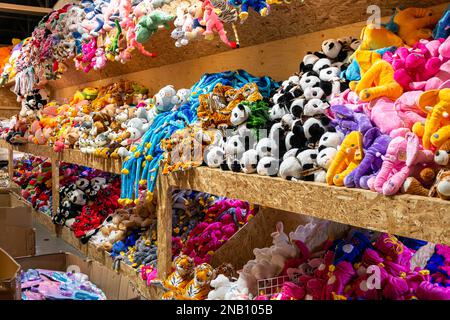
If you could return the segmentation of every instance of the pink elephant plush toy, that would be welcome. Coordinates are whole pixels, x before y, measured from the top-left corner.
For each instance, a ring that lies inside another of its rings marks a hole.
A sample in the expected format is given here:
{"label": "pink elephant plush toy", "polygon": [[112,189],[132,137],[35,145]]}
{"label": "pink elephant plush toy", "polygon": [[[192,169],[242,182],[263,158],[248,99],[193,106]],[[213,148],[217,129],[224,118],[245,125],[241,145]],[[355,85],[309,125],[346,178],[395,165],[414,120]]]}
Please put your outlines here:
{"label": "pink elephant plush toy", "polygon": [[382,157],[383,161],[382,167],[376,177],[368,182],[369,187],[374,190],[385,195],[393,195],[397,193],[406,179],[412,172],[416,165],[431,163],[434,157],[433,152],[423,149],[417,136],[409,131],[401,129],[391,132],[392,141],[390,142],[387,150],[385,156]]}
{"label": "pink elephant plush toy", "polygon": [[395,109],[394,102],[388,98],[382,97],[377,99],[370,102],[366,109],[366,113],[368,113],[372,122],[380,129],[381,133],[385,134],[389,134],[393,130],[403,127],[403,122],[397,113]]}
{"label": "pink elephant plush toy", "polygon": [[416,122],[425,122],[426,118],[426,114],[418,107],[419,98],[423,91],[410,91],[402,94],[402,96],[397,99],[394,104],[394,108],[400,118],[403,123],[404,124],[401,126],[411,129]]}

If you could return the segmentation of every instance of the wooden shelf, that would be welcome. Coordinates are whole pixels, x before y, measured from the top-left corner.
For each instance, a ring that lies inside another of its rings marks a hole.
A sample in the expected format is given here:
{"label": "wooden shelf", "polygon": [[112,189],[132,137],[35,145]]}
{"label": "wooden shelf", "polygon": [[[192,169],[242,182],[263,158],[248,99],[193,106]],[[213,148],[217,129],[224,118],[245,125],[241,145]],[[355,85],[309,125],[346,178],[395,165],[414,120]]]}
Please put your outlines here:
{"label": "wooden shelf", "polygon": [[251,174],[237,173],[204,167],[199,167],[188,171],[171,173],[167,175],[159,175],[158,180],[158,262],[160,272],[164,273],[170,271],[171,252],[172,212],[170,202],[170,191],[175,188],[187,189],[205,192],[224,197],[241,199],[245,201],[265,207],[315,217],[353,226],[439,243],[450,244],[450,201],[446,201],[436,198],[408,195],[399,195],[388,197],[368,190],[329,186],[325,184],[310,182],[295,182],[282,179]]}
{"label": "wooden shelf", "polygon": [[[358,37],[369,16],[366,12],[368,5],[379,5],[381,15],[387,20],[393,8],[399,5],[407,6],[432,6],[436,12],[445,11],[447,0],[401,0],[386,1],[382,0],[331,0],[327,1],[305,0],[303,5],[300,0],[290,4],[272,5],[270,15],[262,18],[251,9],[248,20],[243,24],[237,24],[241,44],[241,48],[234,50],[230,49],[216,38],[212,41],[194,41],[183,48],[176,48],[168,30],[159,30],[145,46],[149,51],[155,50],[159,56],[150,58],[135,52],[131,61],[124,64],[112,62],[107,65],[105,69],[86,73],[75,70],[73,62],[66,62],[68,69],[59,80],[48,82],[48,87],[55,97],[61,100],[71,96],[78,87],[104,85],[122,78],[138,81],[149,88],[153,94],[165,85],[172,84],[178,87],[189,87],[199,79],[202,74],[242,68],[255,75],[270,75],[276,80],[284,80],[298,69],[299,62],[306,52],[319,50],[322,42],[326,39],[352,35]],[[228,35],[233,38],[233,32],[228,29]]]}
{"label": "wooden shelf", "polygon": [[121,161],[119,160],[109,158],[107,159],[96,157],[92,155],[82,153],[81,151],[73,149],[66,149],[62,152],[55,152],[52,147],[44,145],[37,145],[29,143],[22,145],[9,145],[5,140],[0,140],[0,148],[6,148],[16,152],[20,152],[42,157],[53,159],[57,161],[76,164],[82,166],[88,167],[103,171],[120,174],[121,168]]}

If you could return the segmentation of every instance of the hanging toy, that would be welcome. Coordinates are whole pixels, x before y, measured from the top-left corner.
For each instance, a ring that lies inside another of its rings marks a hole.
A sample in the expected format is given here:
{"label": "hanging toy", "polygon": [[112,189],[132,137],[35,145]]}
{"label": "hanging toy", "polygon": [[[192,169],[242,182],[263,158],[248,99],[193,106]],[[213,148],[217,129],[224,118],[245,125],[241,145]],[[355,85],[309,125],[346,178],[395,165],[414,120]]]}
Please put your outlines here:
{"label": "hanging toy", "polygon": [[223,12],[222,10],[214,7],[210,0],[205,0],[203,3],[203,20],[199,22],[207,28],[203,33],[206,40],[213,40],[215,31],[219,35],[220,39],[226,44],[233,49],[237,47],[236,42],[232,42],[228,39],[226,30],[225,32],[223,23],[219,17],[222,13],[227,14],[228,10]]}
{"label": "hanging toy", "polygon": [[251,8],[262,16],[264,17],[268,15],[269,13],[269,6],[266,1],[267,0],[229,0],[230,4],[236,7],[240,7],[240,10],[239,17],[242,23],[244,21],[248,18],[249,12],[248,14],[248,9]]}

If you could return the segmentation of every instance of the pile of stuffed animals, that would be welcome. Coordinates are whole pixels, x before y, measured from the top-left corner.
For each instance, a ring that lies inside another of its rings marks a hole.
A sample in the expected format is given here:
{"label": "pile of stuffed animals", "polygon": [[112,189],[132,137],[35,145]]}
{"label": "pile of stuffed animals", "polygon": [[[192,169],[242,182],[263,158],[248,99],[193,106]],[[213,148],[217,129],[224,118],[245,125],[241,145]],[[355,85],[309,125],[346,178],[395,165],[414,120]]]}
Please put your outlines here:
{"label": "pile of stuffed animals", "polygon": [[56,214],[52,216],[54,224],[64,225],[72,230],[75,236],[85,243],[97,232],[106,218],[114,213],[119,207],[118,201],[120,190],[120,181],[117,175],[75,165],[74,164],[62,171],[64,183],[60,182],[59,203]]}
{"label": "pile of stuffed animals", "polygon": [[30,203],[34,209],[45,214],[50,215],[52,214],[52,170],[50,162],[48,162],[41,158],[33,156],[24,156],[14,159],[14,175],[11,180],[20,187],[21,191],[20,191],[22,198]]}
{"label": "pile of stuffed animals", "polygon": [[[190,256],[180,254],[174,261],[174,271],[165,280],[153,279],[151,284],[162,286],[166,292],[162,299],[221,300],[370,300],[376,299],[405,300],[417,299],[422,300],[450,300],[450,291],[448,277],[450,262],[450,247],[396,236],[384,233],[375,233],[357,229],[353,229],[326,221],[313,220],[305,225],[301,225],[294,231],[287,234],[283,231],[283,223],[278,221],[273,237],[272,247],[254,249],[255,258],[244,265],[237,278],[231,273],[222,272],[224,266],[230,271],[235,270],[232,265],[223,265],[216,269],[205,263],[196,265]],[[329,239],[327,235],[335,235],[335,241]]]}
{"label": "pile of stuffed animals", "polygon": [[[215,197],[206,193],[189,190],[177,190],[172,193],[173,222],[172,251],[174,257],[182,254],[188,256],[197,265],[209,262],[214,252],[218,249],[256,214],[255,208],[244,201]],[[154,205],[150,207],[141,201],[134,209],[117,209],[115,213],[107,218],[98,232],[89,241],[101,250],[106,250],[116,262],[121,261],[131,266],[141,273],[149,285],[156,276],[157,238],[155,210]]]}
{"label": "pile of stuffed animals", "polygon": [[[131,60],[135,50],[147,57],[155,57],[157,53],[148,51],[143,45],[161,28],[172,29],[170,36],[174,39],[176,47],[184,46],[196,39],[212,40],[216,36],[230,48],[239,47],[239,41],[235,24],[242,23],[248,18],[250,9],[263,17],[269,14],[269,4],[264,0],[152,0],[84,0],[77,4],[68,4],[61,8],[53,11],[42,19],[29,38],[12,48],[5,49],[5,53],[1,52],[0,69],[2,73],[2,85],[15,77],[14,91],[20,101],[24,100],[35,91],[40,91],[49,80],[59,79],[67,68],[67,60],[73,60],[76,68],[85,72],[103,69],[109,61],[125,63]],[[236,41],[231,40],[224,26],[232,26]]]}

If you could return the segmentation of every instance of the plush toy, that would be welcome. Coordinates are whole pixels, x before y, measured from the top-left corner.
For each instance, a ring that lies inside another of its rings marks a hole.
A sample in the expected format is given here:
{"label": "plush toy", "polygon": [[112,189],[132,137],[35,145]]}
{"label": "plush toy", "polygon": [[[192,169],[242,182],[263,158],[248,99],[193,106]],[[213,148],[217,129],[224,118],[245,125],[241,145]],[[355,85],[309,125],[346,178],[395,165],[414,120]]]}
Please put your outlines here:
{"label": "plush toy", "polygon": [[389,63],[381,59],[381,55],[375,52],[360,50],[356,52],[356,59],[361,69],[361,80],[357,82],[355,81],[350,82],[350,88],[357,93],[362,101],[369,101],[384,96],[393,100],[397,99],[403,92],[402,88],[394,79],[394,70]]}
{"label": "plush toy", "polygon": [[[208,263],[204,263],[199,265],[194,268],[194,275],[192,280],[179,292],[177,292],[170,298],[180,300],[203,300],[207,298],[210,291],[211,290],[210,283],[214,276],[214,270]],[[168,299],[169,295],[166,293],[163,297],[163,299]]]}
{"label": "plush toy", "polygon": [[239,5],[240,9],[239,18],[243,21],[247,19],[248,17],[248,9],[251,8],[262,16],[267,16],[269,13],[269,7],[266,1],[264,0],[229,0],[229,3],[234,6],[238,7]]}
{"label": "plush toy", "polygon": [[423,163],[430,163],[433,159],[433,153],[428,150],[422,150],[422,149],[419,143],[419,138],[414,134],[410,132],[406,132],[397,136],[393,137],[387,149],[386,154],[383,158],[383,163],[381,168],[375,179],[373,181],[373,189],[385,195],[393,195],[399,190],[403,183],[410,174],[414,166]]}
{"label": "plush toy", "polygon": [[205,0],[202,5],[203,9],[203,14],[202,19],[199,23],[205,26],[205,30],[203,34],[206,40],[212,40],[214,36],[214,32],[218,34],[222,42],[226,44],[231,48],[237,48],[236,42],[231,42],[228,38],[226,34],[227,33],[224,29],[223,22],[220,20],[216,10],[210,1],[211,0]]}
{"label": "plush toy", "polygon": [[417,43],[421,39],[429,39],[432,35],[432,30],[440,18],[438,15],[434,14],[432,10],[421,8],[407,8],[403,10],[397,9],[397,12],[393,15],[392,23],[386,26],[396,32],[399,36],[407,45],[412,46]]}
{"label": "plush toy", "polygon": [[373,24],[369,24],[369,25],[363,28],[360,35],[361,43],[359,50],[373,50],[390,47],[392,46],[397,47],[401,47],[404,43],[402,39],[394,33],[386,28],[381,26],[377,26]]}
{"label": "plush toy", "polygon": [[382,134],[378,128],[372,128],[367,131],[363,138],[364,153],[364,157],[361,162],[350,174],[345,177],[344,181],[345,187],[353,187],[369,189],[367,182],[371,177],[375,177],[382,165],[382,157],[385,154],[391,139],[388,135]]}
{"label": "plush toy", "polygon": [[148,15],[141,17],[136,27],[136,38],[137,42],[141,43],[145,43],[158,29],[161,25],[167,29],[169,28],[169,22],[173,20],[174,17],[164,12],[165,11],[156,10],[151,12]]}
{"label": "plush toy", "polygon": [[362,135],[359,131],[353,131],[347,135],[340,146],[340,147],[327,172],[326,180],[329,185],[343,186],[345,177],[353,171],[360,163],[364,156]]}
{"label": "plush toy", "polygon": [[442,125],[449,116],[450,111],[449,107],[450,93],[450,89],[444,89],[440,90],[433,90],[425,92],[419,97],[419,107],[428,114],[423,133],[422,140],[424,148],[429,149],[432,147],[438,148],[446,141],[450,139],[450,129],[449,125]]}
{"label": "plush toy", "polygon": [[194,263],[192,259],[185,255],[179,255],[174,259],[173,264],[174,272],[172,273],[164,280],[154,279],[156,280],[151,281],[152,285],[156,285],[161,286],[167,291],[164,295],[170,296],[170,291],[176,291],[184,289],[190,282],[193,276],[194,267]]}

